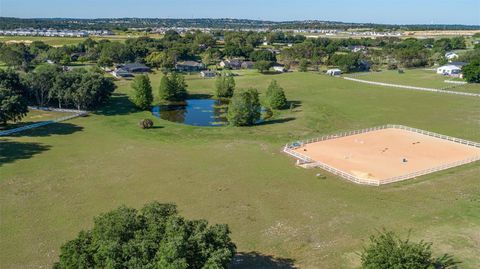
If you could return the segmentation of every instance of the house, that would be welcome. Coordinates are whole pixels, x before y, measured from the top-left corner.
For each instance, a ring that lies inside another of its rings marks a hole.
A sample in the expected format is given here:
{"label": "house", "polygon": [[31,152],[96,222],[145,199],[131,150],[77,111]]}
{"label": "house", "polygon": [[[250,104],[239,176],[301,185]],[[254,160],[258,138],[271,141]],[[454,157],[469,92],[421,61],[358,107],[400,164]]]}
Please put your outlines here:
{"label": "house", "polygon": [[229,66],[231,69],[235,69],[236,70],[241,69],[243,61],[236,59],[234,59],[229,61]]}
{"label": "house", "polygon": [[241,68],[244,69],[253,69],[254,67],[254,62],[250,61],[245,61],[241,64]]}
{"label": "house", "polygon": [[342,73],[340,69],[330,69],[328,70],[327,70],[326,74],[332,76],[340,76]]}
{"label": "house", "polygon": [[225,60],[219,63],[220,67],[225,68],[227,68],[237,70],[242,68],[243,61],[238,59],[233,59],[229,60]]}
{"label": "house", "polygon": [[452,65],[457,67],[460,68],[461,68],[467,64],[466,62],[460,62],[454,61],[456,62],[449,62],[448,65]]}
{"label": "house", "polygon": [[362,52],[366,50],[366,47],[361,45],[357,45],[355,46],[351,46],[350,45],[349,50],[355,53],[360,52]]}
{"label": "house", "polygon": [[458,56],[456,53],[452,52],[448,52],[445,54],[445,58],[447,58],[447,60],[452,60],[459,57]]}
{"label": "house", "polygon": [[274,65],[273,68],[274,71],[277,72],[282,72],[282,73],[287,71],[283,65]]}
{"label": "house", "polygon": [[118,68],[113,71],[112,70],[112,75],[116,77],[117,78],[126,78],[133,77],[133,74],[126,70],[122,68]]}
{"label": "house", "polygon": [[150,68],[145,65],[138,63],[126,63],[128,64],[121,65],[120,68],[130,73],[139,73],[150,72]]}
{"label": "house", "polygon": [[461,72],[461,68],[457,66],[453,65],[445,65],[438,68],[437,69],[437,74],[439,74],[451,76],[460,76]]}
{"label": "house", "polygon": [[203,69],[204,67],[205,66],[201,63],[194,61],[181,61],[183,62],[178,62],[175,66],[176,70],[186,72],[197,72]]}
{"label": "house", "polygon": [[212,78],[216,76],[216,72],[210,71],[201,71],[200,74],[202,78]]}

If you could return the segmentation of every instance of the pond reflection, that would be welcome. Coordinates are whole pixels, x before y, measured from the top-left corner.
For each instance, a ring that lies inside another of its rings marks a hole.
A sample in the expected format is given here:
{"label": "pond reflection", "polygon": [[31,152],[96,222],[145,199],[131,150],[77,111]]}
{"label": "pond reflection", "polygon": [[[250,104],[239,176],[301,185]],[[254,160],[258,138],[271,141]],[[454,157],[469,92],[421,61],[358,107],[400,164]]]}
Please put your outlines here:
{"label": "pond reflection", "polygon": [[187,99],[185,105],[161,105],[153,107],[152,113],[155,117],[174,122],[197,126],[222,126],[227,124],[226,114],[227,110],[228,101],[209,99]]}

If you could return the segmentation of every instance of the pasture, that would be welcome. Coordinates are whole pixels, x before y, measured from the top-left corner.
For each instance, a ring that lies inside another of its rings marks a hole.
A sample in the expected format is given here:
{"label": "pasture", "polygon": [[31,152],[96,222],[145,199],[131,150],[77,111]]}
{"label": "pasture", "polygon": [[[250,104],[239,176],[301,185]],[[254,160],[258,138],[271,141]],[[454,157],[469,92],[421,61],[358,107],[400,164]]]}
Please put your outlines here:
{"label": "pasture", "polygon": [[400,73],[396,70],[388,70],[380,72],[374,72],[351,74],[346,74],[345,76],[358,78],[364,80],[378,82],[402,85],[420,87],[439,89],[446,89],[455,91],[459,91],[476,93],[480,93],[480,84],[476,84],[458,85],[445,82],[445,80],[456,80],[456,79],[436,74],[436,70],[418,69],[405,69],[404,73]]}
{"label": "pasture", "polygon": [[[394,230],[405,237],[411,228],[411,239],[424,239],[435,242],[433,248],[437,254],[447,252],[462,260],[461,268],[479,268],[480,186],[478,182],[479,164],[475,163],[402,182],[378,187],[359,186],[316,169],[308,170],[295,167],[294,160],[281,152],[284,142],[386,124],[400,124],[480,142],[480,107],[478,98],[371,86],[312,73],[289,73],[277,75],[262,75],[248,71],[236,76],[237,88],[254,87],[263,92],[273,78],[285,89],[288,99],[296,104],[294,108],[276,112],[274,120],[252,127],[194,127],[156,119],[150,113],[134,110],[126,95],[130,90],[129,81],[118,81],[119,88],[108,105],[88,116],[7,137],[0,137],[0,268],[48,268],[56,260],[61,244],[72,238],[82,229],[90,227],[94,216],[123,204],[137,208],[152,200],[176,203],[183,215],[192,218],[204,218],[213,223],[228,223],[243,260],[232,268],[254,268],[260,264],[265,268],[352,268],[359,266],[358,252],[370,234],[383,227]],[[190,93],[199,97],[213,93],[214,80],[187,76]],[[154,118],[155,128],[144,131],[137,126],[139,119]],[[161,74],[151,74],[152,86],[156,95]],[[316,178],[317,173],[327,174],[325,179]]]}

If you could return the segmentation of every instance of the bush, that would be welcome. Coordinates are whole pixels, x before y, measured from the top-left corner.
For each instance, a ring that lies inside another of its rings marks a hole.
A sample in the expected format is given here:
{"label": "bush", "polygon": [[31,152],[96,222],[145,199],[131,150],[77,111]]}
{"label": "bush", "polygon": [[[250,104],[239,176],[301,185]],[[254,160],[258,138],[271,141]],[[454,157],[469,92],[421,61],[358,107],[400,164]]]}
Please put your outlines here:
{"label": "bush", "polygon": [[141,211],[123,206],[94,218],[94,224],[92,229],[80,232],[76,238],[65,243],[61,248],[58,262],[52,267],[56,269],[77,268],[176,268],[181,269],[226,268],[233,258],[236,248],[230,237],[230,232],[227,225],[208,225],[207,220],[189,220],[179,216],[175,205],[154,202],[144,206]]}
{"label": "bush", "polygon": [[384,231],[370,237],[370,245],[364,248],[363,252],[361,254],[362,268],[367,269],[389,268],[410,269],[437,269],[456,268],[455,266],[458,262],[455,261],[452,256],[446,254],[438,258],[432,257],[431,243],[427,243],[423,241],[417,242],[419,243],[412,242],[407,238],[406,240],[402,240],[392,232]]}
{"label": "bush", "polygon": [[260,118],[260,110],[261,108],[259,100],[259,95],[257,89],[242,90],[244,91],[235,92],[232,98],[228,107],[227,118],[230,125],[237,126],[247,126],[255,124]]}
{"label": "bush", "polygon": [[152,120],[150,119],[144,119],[139,122],[139,126],[143,129],[147,129],[152,128],[154,124]]}
{"label": "bush", "polygon": [[269,108],[276,109],[281,109],[286,107],[287,105],[287,101],[283,88],[279,86],[277,82],[273,79],[266,92],[266,104]]}

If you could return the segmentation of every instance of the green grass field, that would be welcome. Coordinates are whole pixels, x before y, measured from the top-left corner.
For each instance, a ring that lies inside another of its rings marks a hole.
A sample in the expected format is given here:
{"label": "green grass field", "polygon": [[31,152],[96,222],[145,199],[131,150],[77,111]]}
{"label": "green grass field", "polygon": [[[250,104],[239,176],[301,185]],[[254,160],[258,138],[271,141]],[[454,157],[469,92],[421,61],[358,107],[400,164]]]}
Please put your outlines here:
{"label": "green grass field", "polygon": [[412,86],[432,88],[438,89],[449,88],[456,86],[452,90],[471,92],[480,92],[480,84],[471,84],[464,86],[459,86],[449,83],[443,82],[446,80],[452,80],[454,79],[436,74],[436,70],[414,69],[406,69],[403,74],[399,74],[397,70],[392,70],[380,72],[373,72],[357,74],[348,74],[345,76],[351,76],[359,79],[378,82]]}
{"label": "green grass field", "polygon": [[[75,45],[84,41],[87,38],[67,37],[52,37],[30,36],[0,36],[0,42],[13,43],[13,42],[29,44],[34,41],[42,41],[47,44],[53,46]],[[95,37],[91,37],[95,40],[99,40],[106,39],[113,41],[119,41],[123,42],[129,37],[121,35],[123,36],[115,36]]]}
{"label": "green grass field", "polygon": [[[228,223],[240,252],[245,252],[245,262],[233,268],[291,268],[290,262],[301,268],[356,268],[359,264],[358,252],[370,234],[384,227],[406,236],[411,228],[411,238],[433,241],[436,254],[451,253],[463,262],[460,268],[479,268],[480,231],[480,187],[478,180],[480,165],[476,163],[399,183],[380,187],[359,186],[330,175],[325,179],[316,178],[316,173],[325,173],[318,169],[308,170],[295,167],[294,160],[280,152],[284,143],[303,138],[391,123],[401,124],[462,138],[480,141],[480,108],[478,98],[377,87],[311,73],[290,73],[278,75],[264,75],[248,72],[236,77],[237,88],[253,86],[264,92],[270,81],[275,78],[285,89],[288,99],[297,103],[297,108],[277,113],[275,120],[255,127],[195,127],[154,119],[156,128],[144,131],[137,126],[139,120],[146,117],[153,118],[149,112],[139,112],[133,108],[125,95],[130,89],[127,81],[118,81],[119,88],[109,105],[89,116],[0,139],[0,256],[0,268],[28,268],[49,267],[57,258],[59,248],[66,240],[74,238],[81,229],[91,227],[94,216],[123,204],[137,208],[152,200],[177,203],[182,214],[190,218],[204,218],[213,223]],[[212,94],[214,81],[193,75],[187,80],[191,94]],[[160,75],[152,75],[152,83],[156,94]],[[269,257],[280,258],[275,263]]]}

